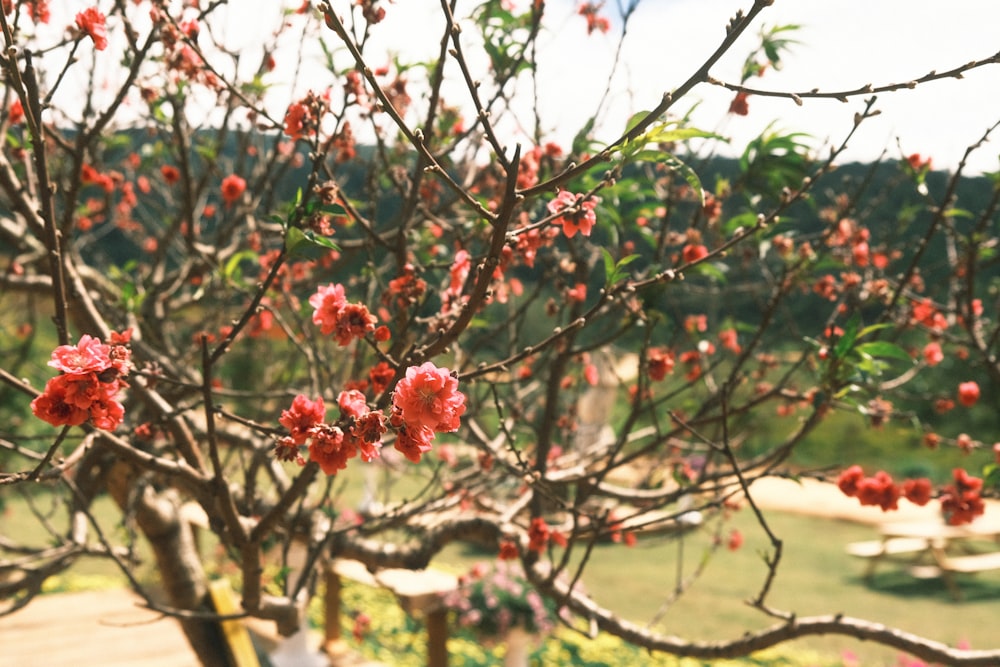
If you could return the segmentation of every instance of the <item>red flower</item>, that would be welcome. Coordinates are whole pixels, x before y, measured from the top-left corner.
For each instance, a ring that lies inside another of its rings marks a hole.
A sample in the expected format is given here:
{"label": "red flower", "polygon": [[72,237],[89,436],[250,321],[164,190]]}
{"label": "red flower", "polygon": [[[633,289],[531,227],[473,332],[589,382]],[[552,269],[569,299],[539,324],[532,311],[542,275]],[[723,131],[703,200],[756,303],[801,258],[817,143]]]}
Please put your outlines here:
{"label": "red flower", "polygon": [[100,373],[111,368],[110,346],[103,344],[99,340],[84,333],[80,339],[77,345],[65,345],[57,347],[53,352],[47,365],[69,374]]}
{"label": "red flower", "polygon": [[749,111],[748,102],[748,94],[744,92],[738,92],[732,101],[728,112],[736,115],[747,116]]}
{"label": "red flower", "polygon": [[95,7],[90,7],[81,12],[76,15],[75,20],[77,27],[92,38],[96,50],[103,50],[107,48],[108,44],[105,21],[107,17]]}
{"label": "red flower", "polygon": [[932,162],[932,157],[923,158],[919,153],[914,153],[907,157],[906,160],[911,169],[915,171],[921,171],[926,168],[930,169]]}
{"label": "red flower", "polygon": [[499,547],[498,559],[503,560],[513,560],[518,558],[519,554],[517,546],[514,541],[505,539],[500,542]]}
{"label": "red flower", "polygon": [[246,181],[237,175],[232,174],[223,179],[221,186],[221,194],[223,199],[227,206],[232,204],[243,195],[246,188]]}
{"label": "red flower", "polygon": [[310,429],[310,439],[309,450],[310,460],[315,461],[326,475],[333,475],[347,467],[347,460],[357,455],[357,449],[345,435],[342,429],[337,426],[329,424],[320,424]]}
{"label": "red flower", "polygon": [[985,512],[985,505],[980,495],[982,480],[971,476],[963,469],[958,468],[953,470],[953,477],[956,484],[945,487],[940,498],[942,510],[949,525],[959,525],[970,522]]}
{"label": "red flower", "polygon": [[356,389],[350,389],[341,392],[338,396],[338,405],[343,416],[354,418],[359,418],[370,411],[365,397],[363,393]]}
{"label": "red flower", "polygon": [[161,168],[161,174],[166,182],[171,185],[175,184],[180,178],[180,173],[178,169],[171,165],[163,165]]}
{"label": "red flower", "polygon": [[567,290],[566,295],[568,300],[582,303],[586,301],[587,287],[586,283],[578,283],[575,287]]}
{"label": "red flower", "polygon": [[883,511],[894,510],[898,508],[897,502],[902,492],[894,483],[890,475],[884,471],[879,471],[872,477],[862,479],[857,486],[857,497],[862,505],[878,505]]}
{"label": "red flower", "polygon": [[972,407],[977,403],[980,397],[980,389],[977,383],[973,381],[959,383],[958,390],[958,400],[966,407]]}
{"label": "red flower", "polygon": [[533,551],[541,553],[547,544],[551,535],[551,531],[544,519],[537,517],[531,521],[528,533],[529,539],[529,543],[528,548]]}
{"label": "red flower", "polygon": [[940,344],[936,342],[930,342],[923,348],[923,357],[926,363],[930,366],[934,366],[943,361],[944,357]]}
{"label": "red flower", "polygon": [[294,103],[287,109],[284,120],[284,132],[293,139],[298,139],[304,136],[308,129],[309,110],[302,103]]}
{"label": "red flower", "polygon": [[458,390],[458,381],[446,368],[438,368],[431,362],[426,362],[420,366],[408,368],[404,378],[396,385],[393,395],[393,405],[399,413],[402,420],[407,426],[428,428],[435,432],[450,432],[458,429],[460,416],[465,412],[465,395]]}
{"label": "red flower", "polygon": [[372,384],[372,388],[375,394],[380,394],[387,388],[395,376],[395,370],[387,362],[381,361],[372,368],[369,372],[369,379]]}
{"label": "red flower", "polygon": [[433,430],[425,426],[404,424],[397,432],[397,437],[394,443],[394,448],[401,453],[409,460],[414,463],[419,463],[422,455],[432,449],[434,434]]}
{"label": "red flower", "polygon": [[43,392],[31,402],[31,410],[35,416],[54,426],[76,426],[85,423],[90,417],[89,409],[78,407],[75,401],[68,400],[68,395],[71,390],[70,376],[61,375],[50,379],[47,383]]}
{"label": "red flower", "polygon": [[317,292],[309,298],[309,303],[314,309],[312,320],[314,324],[320,325],[322,334],[329,335],[335,330],[340,312],[347,303],[343,286],[338,284],[330,284],[318,288]]}
{"label": "red flower", "polygon": [[735,354],[741,353],[742,349],[738,342],[738,334],[735,328],[731,328],[720,331],[718,335],[721,345]]}
{"label": "red flower", "polygon": [[587,30],[588,36],[595,31],[606,33],[610,30],[610,23],[608,19],[598,14],[603,6],[603,2],[596,3],[588,2],[584,2],[578,8],[578,14],[584,17],[587,23]]}
{"label": "red flower", "polygon": [[323,335],[334,334],[339,346],[346,346],[356,338],[362,338],[368,333],[374,331],[376,319],[363,304],[353,304],[347,302],[342,284],[331,284],[320,288],[310,297],[309,302],[315,309],[311,320],[320,326]]}
{"label": "red flower", "polygon": [[114,333],[111,338],[112,344],[104,344],[89,335],[83,335],[77,345],[58,346],[52,353],[49,365],[61,371],[60,375],[48,381],[43,392],[31,402],[32,411],[39,418],[55,426],[77,426],[89,421],[98,429],[114,431],[124,419],[124,408],[116,399],[124,384],[121,378],[130,370],[130,353],[127,346],[131,332],[123,334]]}
{"label": "red flower", "polygon": [[925,505],[930,501],[932,493],[932,486],[930,480],[923,478],[918,479],[908,479],[904,481],[902,489],[904,497],[911,502],[919,506]]}
{"label": "red flower", "polygon": [[560,214],[552,222],[562,226],[564,234],[569,238],[573,237],[578,231],[585,236],[589,236],[596,221],[595,207],[599,200],[593,197],[583,198],[583,195],[579,195],[563,190],[558,193],[556,198],[547,204],[547,209],[552,215]]}
{"label": "red flower", "polygon": [[8,113],[8,120],[11,125],[17,125],[24,121],[24,113],[23,106],[20,99],[15,99],[10,105]]}
{"label": "red flower", "polygon": [[671,351],[658,348],[651,348],[647,353],[648,372],[651,379],[658,381],[663,380],[667,375],[673,371],[675,363],[675,359],[674,355]]}
{"label": "red flower", "polygon": [[864,477],[863,469],[858,465],[853,465],[844,471],[838,476],[837,483],[838,487],[846,496],[853,497],[857,495],[858,490],[858,486]]}
{"label": "red flower", "polygon": [[326,410],[322,397],[317,397],[315,401],[311,401],[305,396],[300,394],[295,397],[290,408],[282,412],[278,422],[287,428],[292,439],[295,444],[303,444],[309,437],[311,429],[324,421]]}
{"label": "red flower", "polygon": [[736,551],[743,545],[744,537],[742,533],[737,529],[731,529],[727,543],[727,548],[731,551]]}
{"label": "red flower", "polygon": [[346,346],[356,338],[363,338],[366,334],[375,331],[376,316],[370,314],[366,306],[356,303],[348,303],[340,311],[337,318],[334,334],[339,346]]}
{"label": "red flower", "polygon": [[294,462],[300,465],[304,465],[305,461],[301,454],[299,447],[290,436],[285,436],[277,440],[273,452],[276,459],[280,461]]}
{"label": "red flower", "polygon": [[708,255],[708,251],[706,246],[699,244],[688,244],[682,250],[682,258],[685,264],[693,263],[702,259]]}

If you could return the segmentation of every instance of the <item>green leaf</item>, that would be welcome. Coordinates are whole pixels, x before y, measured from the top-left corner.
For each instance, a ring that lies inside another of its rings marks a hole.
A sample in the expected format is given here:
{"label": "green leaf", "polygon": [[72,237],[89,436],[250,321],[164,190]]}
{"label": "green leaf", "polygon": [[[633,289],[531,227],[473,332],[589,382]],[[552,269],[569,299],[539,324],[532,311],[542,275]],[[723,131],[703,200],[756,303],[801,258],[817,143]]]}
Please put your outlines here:
{"label": "green leaf", "polygon": [[698,193],[701,205],[705,205],[705,192],[700,179],[695,171],[688,165],[675,156],[668,154],[663,161],[663,163],[682,176],[686,182],[694,191]]}
{"label": "green leaf", "polygon": [[1000,489],[1000,465],[993,463],[991,463],[984,466],[983,471],[983,484],[986,489]]}
{"label": "green leaf", "polygon": [[855,314],[847,323],[844,333],[837,342],[834,351],[834,358],[839,359],[845,358],[856,342],[860,325],[860,315]]}
{"label": "green leaf", "polygon": [[870,325],[860,330],[857,335],[857,339],[863,338],[872,333],[876,331],[892,327],[893,325],[889,323],[879,323],[881,324]]}
{"label": "green leaf", "polygon": [[289,256],[310,259],[318,259],[333,251],[339,250],[338,246],[331,240],[325,237],[317,235],[310,230],[305,231],[293,227],[288,230],[285,239],[285,246]]}
{"label": "green leaf", "polygon": [[632,254],[625,257],[615,263],[611,254],[606,248],[602,248],[603,257],[606,277],[605,285],[610,288],[628,275],[624,268],[641,256],[637,254]]}
{"label": "green leaf", "polygon": [[720,264],[706,262],[697,265],[688,270],[689,273],[693,273],[703,275],[717,283],[724,285],[727,281],[724,271],[724,265]]}
{"label": "green leaf", "polygon": [[248,249],[237,253],[230,257],[223,268],[223,277],[228,281],[240,281],[242,277],[240,266],[243,261],[252,261],[258,258],[258,253]]}
{"label": "green leaf", "polygon": [[627,134],[629,132],[634,128],[644,119],[649,115],[649,110],[644,110],[636,113],[631,116],[626,123],[625,133]]}
{"label": "green leaf", "polygon": [[896,344],[886,341],[874,341],[859,344],[854,349],[859,353],[867,355],[874,358],[888,358],[900,360],[908,362],[913,362],[912,358],[903,348]]}

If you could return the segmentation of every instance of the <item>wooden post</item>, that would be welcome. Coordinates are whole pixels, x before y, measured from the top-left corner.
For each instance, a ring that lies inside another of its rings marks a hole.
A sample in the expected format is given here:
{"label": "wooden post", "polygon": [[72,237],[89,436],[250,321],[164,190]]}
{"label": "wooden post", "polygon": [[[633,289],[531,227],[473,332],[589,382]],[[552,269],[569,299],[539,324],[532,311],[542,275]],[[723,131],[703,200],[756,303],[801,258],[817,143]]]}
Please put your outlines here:
{"label": "wooden post", "polygon": [[447,648],[448,630],[447,609],[441,606],[427,612],[424,616],[427,630],[428,667],[448,667],[448,653]]}
{"label": "wooden post", "polygon": [[349,648],[342,636],[341,627],[341,580],[334,568],[332,563],[327,563],[324,574],[325,585],[324,604],[324,634],[323,651],[333,659],[342,657],[349,652]]}

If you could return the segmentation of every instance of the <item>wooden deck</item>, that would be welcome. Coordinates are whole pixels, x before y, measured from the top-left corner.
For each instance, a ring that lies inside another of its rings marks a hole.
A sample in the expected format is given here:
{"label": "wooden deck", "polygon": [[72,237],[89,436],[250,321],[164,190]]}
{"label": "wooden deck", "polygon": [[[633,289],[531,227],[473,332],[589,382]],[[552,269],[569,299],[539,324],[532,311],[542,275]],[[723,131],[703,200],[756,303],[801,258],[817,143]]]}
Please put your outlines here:
{"label": "wooden deck", "polygon": [[[38,597],[25,608],[8,616],[0,617],[0,666],[5,667],[138,667],[202,667],[176,621],[140,606],[141,599],[125,588],[86,592],[53,594]],[[252,621],[247,624],[263,650],[270,652],[276,647],[272,623]],[[330,662],[335,667],[386,667],[379,663],[369,662],[351,651]],[[318,631],[312,644],[318,646],[321,640]]]}
{"label": "wooden deck", "polygon": [[109,667],[200,667],[200,663],[189,646],[177,622],[139,606],[139,598],[127,590],[113,590],[47,595],[36,598],[25,608],[8,616],[0,617],[0,644],[3,648],[3,664],[21,667],[82,667],[90,665]]}

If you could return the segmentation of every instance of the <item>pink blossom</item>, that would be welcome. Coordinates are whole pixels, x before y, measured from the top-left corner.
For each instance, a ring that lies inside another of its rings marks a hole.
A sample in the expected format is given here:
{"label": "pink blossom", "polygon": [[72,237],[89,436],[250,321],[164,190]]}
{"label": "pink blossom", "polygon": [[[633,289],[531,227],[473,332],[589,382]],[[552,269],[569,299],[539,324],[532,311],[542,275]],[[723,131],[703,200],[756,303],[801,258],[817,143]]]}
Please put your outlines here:
{"label": "pink blossom", "polygon": [[325,335],[333,334],[340,346],[346,346],[356,338],[361,338],[374,331],[377,320],[363,304],[347,303],[343,286],[338,284],[331,284],[320,288],[310,297],[309,302],[315,309],[311,320],[320,326],[321,333]]}
{"label": "pink blossom", "polygon": [[459,418],[465,411],[465,395],[458,390],[458,381],[446,368],[438,368],[431,362],[426,362],[420,366],[407,368],[405,377],[397,384],[393,394],[393,404],[408,427],[418,426],[428,428],[435,432],[450,432],[459,429]]}
{"label": "pink blossom", "polygon": [[974,406],[978,401],[980,397],[980,389],[978,384],[973,381],[959,383],[958,390],[958,397],[963,406],[968,407]]}
{"label": "pink blossom", "polygon": [[338,402],[342,415],[354,418],[358,418],[369,412],[369,408],[364,394],[356,389],[350,389],[340,393],[338,397]]}
{"label": "pink blossom", "polygon": [[333,333],[339,346],[345,346],[357,338],[363,338],[366,334],[374,331],[377,318],[369,312],[366,306],[356,303],[348,303],[338,312],[335,328]]}
{"label": "pink blossom", "polygon": [[124,409],[117,397],[125,384],[120,378],[128,373],[130,366],[130,352],[127,346],[132,332],[111,333],[111,345],[101,343],[98,339],[84,334],[76,345],[61,345],[53,351],[48,365],[61,371],[61,375],[49,380],[42,394],[32,401],[32,411],[39,418],[55,426],[77,426],[89,421],[97,428],[112,431],[120,425],[124,417]]}
{"label": "pink blossom", "polygon": [[317,397],[315,401],[311,401],[305,396],[300,394],[294,398],[291,407],[287,410],[282,411],[278,422],[289,430],[289,435],[295,444],[303,444],[309,437],[311,428],[324,421],[326,409],[322,397]]}
{"label": "pink blossom", "polygon": [[246,189],[246,180],[236,174],[232,174],[223,179],[220,187],[222,197],[227,206],[230,205],[240,198]]}
{"label": "pink blossom", "polygon": [[32,411],[35,416],[54,426],[76,426],[84,423],[90,418],[89,410],[78,406],[66,400],[68,385],[71,384],[68,376],[62,375],[50,379],[47,383],[44,391],[31,402]]}
{"label": "pink blossom", "polygon": [[100,373],[111,367],[110,349],[108,345],[101,343],[99,339],[83,334],[77,345],[65,345],[57,347],[53,352],[48,365],[65,373]]}
{"label": "pink blossom", "polygon": [[434,433],[430,428],[420,425],[406,425],[398,430],[397,437],[393,447],[400,452],[409,460],[414,463],[418,463],[422,455],[432,449],[432,442],[434,438]]}
{"label": "pink blossom", "polygon": [[350,440],[346,438],[343,430],[336,426],[328,424],[320,424],[311,429],[310,434],[311,440],[308,448],[310,459],[318,464],[325,474],[333,475],[347,467],[347,460],[357,455],[357,449]]}
{"label": "pink blossom", "polygon": [[107,48],[108,44],[106,27],[105,23],[106,19],[105,15],[95,7],[89,7],[76,15],[75,20],[77,27],[93,39],[95,50],[103,50]]}
{"label": "pink blossom", "polygon": [[553,222],[562,226],[564,234],[569,238],[573,237],[578,231],[585,236],[589,236],[596,221],[596,215],[594,210],[599,200],[593,197],[586,197],[562,190],[553,201],[549,202],[547,206],[549,212],[554,215],[560,215]]}
{"label": "pink blossom", "polygon": [[930,342],[923,348],[923,356],[926,363],[930,366],[934,366],[943,361],[944,357],[940,343],[934,342]]}
{"label": "pink blossom", "polygon": [[309,304],[315,309],[312,318],[313,323],[320,325],[322,334],[329,335],[336,329],[339,313],[347,303],[343,286],[338,284],[332,284],[319,287],[316,293],[309,298]]}

